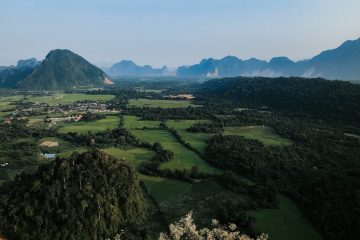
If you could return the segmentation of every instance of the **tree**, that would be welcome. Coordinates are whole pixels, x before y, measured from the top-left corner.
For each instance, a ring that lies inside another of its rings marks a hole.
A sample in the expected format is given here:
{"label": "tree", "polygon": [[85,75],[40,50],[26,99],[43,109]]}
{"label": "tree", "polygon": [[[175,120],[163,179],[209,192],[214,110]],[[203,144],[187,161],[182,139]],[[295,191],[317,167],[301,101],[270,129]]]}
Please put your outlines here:
{"label": "tree", "polygon": [[[192,212],[189,212],[186,216],[179,221],[174,224],[171,224],[169,228],[169,233],[161,233],[159,239],[160,240],[254,240],[248,236],[237,231],[237,226],[234,224],[230,224],[227,226],[221,226],[217,220],[212,220],[212,229],[208,229],[206,228],[198,230],[195,224],[193,223]],[[255,240],[268,240],[268,236],[265,234],[261,234]]]}

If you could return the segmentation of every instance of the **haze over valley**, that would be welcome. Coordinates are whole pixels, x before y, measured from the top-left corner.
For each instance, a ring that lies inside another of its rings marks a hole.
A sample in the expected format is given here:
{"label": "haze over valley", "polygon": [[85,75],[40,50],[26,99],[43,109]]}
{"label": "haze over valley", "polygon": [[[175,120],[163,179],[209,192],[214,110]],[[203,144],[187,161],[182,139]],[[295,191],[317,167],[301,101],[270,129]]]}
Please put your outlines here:
{"label": "haze over valley", "polygon": [[145,0],[29,1],[6,0],[0,2],[1,52],[0,59],[0,240],[103,240],[305,240],[360,240],[360,28],[360,1],[317,0],[313,1],[208,0],[188,1]]}

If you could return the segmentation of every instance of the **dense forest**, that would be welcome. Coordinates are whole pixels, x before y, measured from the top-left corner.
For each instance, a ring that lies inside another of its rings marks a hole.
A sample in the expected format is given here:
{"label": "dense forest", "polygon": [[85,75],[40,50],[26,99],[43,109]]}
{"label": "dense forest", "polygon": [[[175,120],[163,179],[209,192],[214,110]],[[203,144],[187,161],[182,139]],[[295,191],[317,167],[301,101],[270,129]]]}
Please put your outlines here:
{"label": "dense forest", "polygon": [[141,224],[145,217],[146,203],[141,191],[135,170],[130,166],[99,151],[92,151],[80,155],[75,153],[68,159],[57,159],[49,165],[44,165],[33,175],[22,174],[16,177],[15,181],[7,185],[2,186],[0,190],[0,227],[4,236],[10,239],[101,239],[113,237],[129,228],[133,229],[132,225]]}
{"label": "dense forest", "polygon": [[226,120],[222,122],[225,126],[240,125],[262,124],[273,127],[278,133],[289,138],[295,142],[291,145],[285,146],[267,146],[256,140],[251,140],[238,136],[228,136],[216,135],[209,140],[205,153],[205,158],[213,164],[223,169],[231,170],[260,183],[272,183],[276,190],[287,194],[297,201],[310,220],[321,229],[327,239],[359,239],[360,231],[351,231],[359,226],[360,203],[358,193],[360,186],[360,153],[359,140],[345,135],[338,129],[300,118],[292,118],[277,116],[267,113],[249,112],[245,111],[232,118]]}
{"label": "dense forest", "polygon": [[312,117],[335,122],[360,126],[360,85],[342,81],[330,81],[322,79],[290,78],[262,78],[258,77],[252,78],[238,77],[240,78],[231,78],[206,81],[202,87],[198,94],[200,98],[214,103],[228,100],[251,107],[258,108],[262,107],[272,111],[282,111],[287,113],[308,115]]}

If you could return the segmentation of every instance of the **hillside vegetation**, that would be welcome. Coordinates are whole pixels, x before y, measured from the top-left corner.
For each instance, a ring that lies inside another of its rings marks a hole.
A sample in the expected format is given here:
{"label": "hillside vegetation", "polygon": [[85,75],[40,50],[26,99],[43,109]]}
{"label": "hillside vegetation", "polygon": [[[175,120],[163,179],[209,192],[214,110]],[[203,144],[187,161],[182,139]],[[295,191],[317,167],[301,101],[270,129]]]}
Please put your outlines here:
{"label": "hillside vegetation", "polygon": [[34,239],[103,239],[120,233],[121,229],[125,230],[133,224],[140,224],[144,218],[146,204],[141,192],[137,175],[133,168],[122,161],[115,159],[100,151],[91,151],[80,155],[75,153],[67,159],[57,159],[49,165],[42,166],[34,175],[27,175],[23,174],[17,177],[15,181],[4,185],[0,189],[0,230],[7,238],[27,240]]}
{"label": "hillside vegetation", "polygon": [[239,78],[230,78],[206,81],[199,93],[202,98],[216,103],[231,101],[251,107],[260,108],[271,111],[281,111],[289,113],[308,115],[325,120],[333,121],[360,126],[360,116],[359,112],[360,106],[360,85],[342,81],[330,81],[322,79],[288,78],[263,78],[259,77],[253,78],[237,77]]}
{"label": "hillside vegetation", "polygon": [[24,79],[19,82],[18,87],[26,89],[67,89],[77,87],[82,87],[101,86],[110,81],[106,74],[102,70],[91,64],[83,58],[68,50],[62,50],[58,49],[49,52],[44,61],[32,71],[33,72]]}

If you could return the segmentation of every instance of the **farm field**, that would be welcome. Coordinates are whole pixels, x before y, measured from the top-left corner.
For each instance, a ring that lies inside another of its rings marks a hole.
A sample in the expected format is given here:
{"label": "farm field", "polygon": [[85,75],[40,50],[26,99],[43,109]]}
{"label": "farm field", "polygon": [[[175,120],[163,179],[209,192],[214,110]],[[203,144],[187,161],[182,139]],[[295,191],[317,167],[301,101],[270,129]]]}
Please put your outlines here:
{"label": "farm field", "polygon": [[191,188],[191,184],[187,182],[173,179],[143,175],[141,173],[140,178],[140,180],[144,182],[146,187],[148,188],[150,194],[153,196],[157,203],[161,203],[162,202],[176,197],[180,194],[184,192],[189,190]]}
{"label": "farm field", "polygon": [[199,105],[195,105],[190,101],[185,101],[167,100],[163,100],[145,99],[130,99],[129,102],[129,106],[142,107],[149,107],[172,108],[182,108],[191,106],[194,107],[198,106]]}
{"label": "farm field", "polygon": [[106,118],[95,121],[89,122],[78,122],[66,124],[67,125],[58,129],[58,132],[63,133],[75,132],[79,134],[83,134],[89,132],[94,132],[92,133],[98,132],[105,131],[108,129],[112,129],[118,127],[120,120],[118,116],[107,116]]}
{"label": "farm field", "polygon": [[186,131],[187,128],[189,128],[195,124],[201,122],[209,122],[209,120],[168,120],[166,123],[169,128],[174,128],[183,139],[187,142],[195,149],[201,153],[203,153],[204,150],[207,144],[206,145],[206,140],[214,134],[202,133],[195,133]]}
{"label": "farm field", "polygon": [[[44,150],[50,153],[59,153],[67,151],[76,147],[71,143],[62,139],[54,137],[45,137],[47,138],[42,138],[37,141],[38,146],[40,146],[41,150]],[[54,146],[56,142],[58,146]],[[54,144],[49,144],[52,143]]]}
{"label": "farm field", "polygon": [[164,148],[174,152],[174,158],[168,162],[165,163],[160,166],[161,169],[176,169],[181,170],[186,169],[190,170],[193,166],[197,166],[199,169],[201,171],[209,173],[220,173],[221,171],[213,167],[208,164],[194,152],[189,149],[185,147],[174,138],[168,131],[164,130],[130,130],[139,140],[146,142],[152,143],[156,142],[160,142]]}
{"label": "farm field", "polygon": [[233,127],[225,127],[223,135],[235,135],[242,136],[246,138],[258,140],[266,145],[291,145],[292,143],[293,142],[288,139],[284,138],[277,134],[275,130],[273,128],[265,126],[248,126],[244,127],[237,126]]}
{"label": "farm field", "polygon": [[144,148],[134,148],[125,150],[118,148],[112,147],[108,147],[110,148],[101,149],[110,155],[118,159],[123,160],[134,165],[136,168],[141,162],[150,160],[154,157],[155,153],[155,152],[149,150]]}
{"label": "farm field", "polygon": [[127,129],[134,129],[151,128],[159,128],[160,121],[143,121],[138,117],[129,115],[125,115],[124,118],[124,128]]}
{"label": "farm field", "polygon": [[34,127],[43,125],[47,125],[48,124],[44,122],[44,121],[47,115],[34,115],[36,116],[31,116],[27,117],[28,121],[28,124],[27,125],[31,127]]}
{"label": "farm field", "polygon": [[31,96],[24,98],[24,101],[28,102],[39,103],[46,103],[52,105],[65,104],[69,104],[73,103],[77,101],[82,101],[86,100],[93,101],[108,101],[112,100],[115,96],[111,95],[98,95],[80,94],[76,94],[70,93],[72,94],[62,93],[58,93],[53,95],[47,96]]}
{"label": "farm field", "polygon": [[11,105],[10,102],[0,102],[0,111],[12,110],[12,109],[16,108],[16,105]]}
{"label": "farm field", "polygon": [[0,96],[0,102],[7,101],[7,102],[11,102],[18,101],[24,98],[24,96],[22,95],[15,95],[11,96]]}
{"label": "farm field", "polygon": [[11,112],[0,112],[0,119],[9,115]]}
{"label": "farm field", "polygon": [[315,228],[308,222],[303,218],[299,210],[293,201],[285,196],[278,193],[279,209],[262,209],[255,211],[248,212],[256,219],[254,227],[255,227],[255,230],[269,234],[270,239],[277,240],[289,239],[296,240],[310,239],[313,240],[321,240],[322,238]]}

